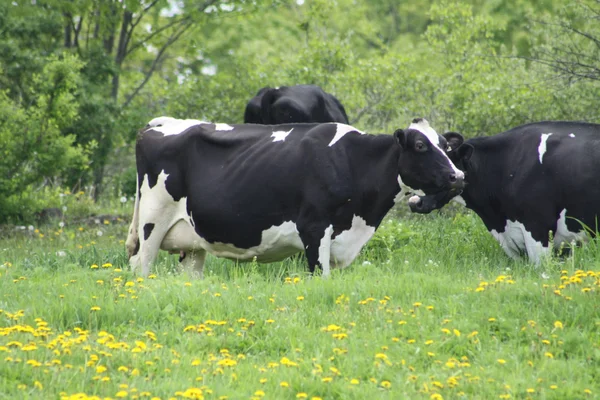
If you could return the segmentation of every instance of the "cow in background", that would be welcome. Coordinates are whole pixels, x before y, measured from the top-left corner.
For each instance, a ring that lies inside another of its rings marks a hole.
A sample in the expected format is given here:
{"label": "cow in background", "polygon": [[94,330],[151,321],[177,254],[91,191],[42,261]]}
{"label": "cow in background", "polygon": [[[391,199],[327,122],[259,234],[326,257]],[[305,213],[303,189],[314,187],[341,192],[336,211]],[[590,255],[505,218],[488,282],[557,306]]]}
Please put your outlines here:
{"label": "cow in background", "polygon": [[291,123],[317,123],[336,122],[348,124],[348,118],[344,108],[337,98],[314,85],[297,85],[295,86],[284,86],[276,88],[265,87],[260,90],[255,97],[250,100],[246,107],[244,117],[244,123],[271,125]]}

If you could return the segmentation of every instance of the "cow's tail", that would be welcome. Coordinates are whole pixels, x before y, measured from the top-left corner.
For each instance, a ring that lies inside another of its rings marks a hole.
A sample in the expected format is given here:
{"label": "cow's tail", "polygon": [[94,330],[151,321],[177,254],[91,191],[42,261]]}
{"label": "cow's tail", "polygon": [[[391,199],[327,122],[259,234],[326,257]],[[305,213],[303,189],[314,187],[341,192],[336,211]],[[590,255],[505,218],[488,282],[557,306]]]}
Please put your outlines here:
{"label": "cow's tail", "polygon": [[140,194],[140,188],[139,175],[136,170],[136,192],[134,206],[134,210],[132,219],[128,235],[126,242],[126,247],[129,260],[138,253],[140,245],[139,234],[138,235],[139,216]]}
{"label": "cow's tail", "polygon": [[263,124],[272,124],[274,120],[273,111],[273,106],[272,108],[273,103],[277,100],[279,96],[277,88],[271,88],[264,92],[261,101],[261,116]]}

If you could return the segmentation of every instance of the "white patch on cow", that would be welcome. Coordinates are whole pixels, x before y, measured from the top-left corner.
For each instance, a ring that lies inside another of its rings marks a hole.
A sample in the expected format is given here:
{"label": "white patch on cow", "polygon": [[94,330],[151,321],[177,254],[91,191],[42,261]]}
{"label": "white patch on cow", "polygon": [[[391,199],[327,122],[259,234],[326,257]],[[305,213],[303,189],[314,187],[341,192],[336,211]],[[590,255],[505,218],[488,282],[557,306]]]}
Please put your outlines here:
{"label": "white patch on cow", "polygon": [[[143,276],[148,276],[150,268],[150,264],[155,258],[166,234],[179,220],[189,221],[186,208],[187,199],[183,198],[176,202],[166,189],[166,182],[168,175],[163,170],[157,177],[157,183],[150,189],[148,175],[144,176],[140,189],[137,232],[140,243],[139,253],[131,258],[130,262],[133,268],[135,268],[141,265]],[[148,238],[144,238],[144,226],[147,224],[155,224]]]}
{"label": "white patch on cow", "polygon": [[287,136],[292,132],[293,128],[292,128],[288,131],[274,131],[271,137],[274,137],[273,142],[282,141],[284,141]]}
{"label": "white patch on cow", "polygon": [[566,218],[567,210],[563,209],[557,221],[557,227],[556,231],[554,235],[554,244],[557,249],[564,243],[569,244],[580,243],[588,241],[589,237],[583,227],[580,231],[576,232],[569,231],[569,230],[566,224]]}
{"label": "white patch on cow", "polygon": [[452,168],[458,179],[464,179],[464,173],[455,166],[449,158],[446,153],[446,149],[442,149],[440,146],[440,140],[441,136],[430,126],[429,122],[425,119],[421,119],[419,122],[410,124],[408,129],[412,129],[420,131],[424,135],[425,135],[432,145],[447,159],[449,164]]}
{"label": "white patch on cow", "polygon": [[330,277],[330,265],[332,238],[333,228],[330,224],[325,230],[318,249],[318,261],[321,265],[322,269],[322,277]]}
{"label": "white patch on cow", "polygon": [[303,250],[303,245],[301,240],[295,223],[291,221],[284,222],[280,225],[274,226],[262,231],[260,244],[247,249],[239,248],[232,244],[219,242],[210,243],[196,233],[190,221],[180,221],[170,230],[162,244],[161,248],[165,250],[196,249],[194,250],[204,249],[214,256],[227,258],[242,261],[251,261],[255,256],[258,262],[263,262],[267,263],[281,260],[286,258]]}
{"label": "white patch on cow", "polygon": [[178,119],[171,117],[166,116],[162,116],[153,119],[147,124],[148,126],[153,127],[165,125],[178,121]]}
{"label": "white patch on cow", "polygon": [[550,133],[546,134],[541,134],[541,135],[540,143],[538,147],[539,161],[542,165],[543,157],[547,149],[547,141],[551,134],[553,133]]}
{"label": "white patch on cow", "polygon": [[335,135],[331,141],[328,145],[330,147],[334,145],[337,142],[349,132],[357,132],[362,135],[364,133],[357,129],[349,125],[341,123],[334,123],[337,127]]}
{"label": "white patch on cow", "polygon": [[350,264],[357,256],[362,248],[373,235],[375,232],[375,227],[369,226],[361,216],[353,215],[352,224],[350,229],[342,232],[333,239],[331,245],[331,252],[330,257],[332,265],[336,268],[344,268]]}
{"label": "white patch on cow", "polygon": [[454,201],[459,204],[463,206],[466,206],[466,202],[463,197],[459,195],[452,198],[452,201]]}
{"label": "white patch on cow", "polygon": [[160,117],[154,119],[150,121],[148,125],[152,126],[152,130],[163,133],[163,135],[168,136],[173,135],[177,135],[189,128],[201,124],[206,124],[209,122],[193,119],[185,119],[185,120],[168,117]]}
{"label": "white patch on cow", "polygon": [[234,127],[230,125],[223,123],[215,123],[215,130],[218,131],[229,131],[234,129]]}
{"label": "white patch on cow", "polygon": [[502,248],[509,257],[516,259],[523,253],[527,254],[528,258],[535,264],[539,264],[543,256],[547,255],[549,252],[549,248],[540,242],[536,241],[521,222],[507,220],[504,232],[498,232],[495,230],[490,230],[493,237],[498,241]]}
{"label": "white patch on cow", "polygon": [[574,138],[575,138],[575,134],[571,133],[570,132],[569,137]]}

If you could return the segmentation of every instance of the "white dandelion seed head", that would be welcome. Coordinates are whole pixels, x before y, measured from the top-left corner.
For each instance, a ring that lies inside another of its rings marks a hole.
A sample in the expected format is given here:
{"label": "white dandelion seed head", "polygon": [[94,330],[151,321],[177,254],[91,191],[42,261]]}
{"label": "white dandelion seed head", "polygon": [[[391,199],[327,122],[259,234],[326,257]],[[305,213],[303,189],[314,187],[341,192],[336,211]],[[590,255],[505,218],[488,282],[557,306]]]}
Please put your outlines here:
{"label": "white dandelion seed head", "polygon": [[61,222],[58,223],[60,224],[58,224],[60,228],[62,228],[66,225],[65,224],[62,220]]}
{"label": "white dandelion seed head", "polygon": [[28,229],[29,231],[33,231],[34,230],[34,226],[30,225],[29,224]]}
{"label": "white dandelion seed head", "polygon": [[66,252],[61,250],[62,251],[58,251],[57,250],[56,255],[60,257],[64,257],[66,256]]}
{"label": "white dandelion seed head", "polygon": [[103,232],[100,230],[98,230],[96,234],[98,234],[96,235],[100,237],[103,236]]}
{"label": "white dandelion seed head", "polygon": [[127,202],[127,198],[126,196],[122,196],[120,199],[121,204],[122,203],[126,203]]}
{"label": "white dandelion seed head", "polygon": [[63,212],[66,212],[68,208],[66,207],[68,206],[63,206],[62,209]]}

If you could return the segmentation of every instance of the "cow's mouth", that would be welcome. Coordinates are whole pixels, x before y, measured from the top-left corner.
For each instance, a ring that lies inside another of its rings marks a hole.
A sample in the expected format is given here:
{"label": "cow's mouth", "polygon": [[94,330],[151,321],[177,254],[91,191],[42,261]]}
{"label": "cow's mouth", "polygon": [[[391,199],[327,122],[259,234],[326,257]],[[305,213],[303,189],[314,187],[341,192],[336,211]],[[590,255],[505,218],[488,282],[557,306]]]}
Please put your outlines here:
{"label": "cow's mouth", "polygon": [[436,209],[439,209],[445,205],[454,197],[460,194],[463,191],[459,189],[449,189],[451,190],[442,191],[437,193],[418,196],[420,195],[415,195],[409,198],[408,203],[412,212],[426,214]]}

